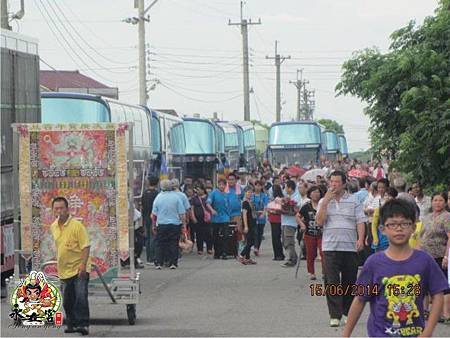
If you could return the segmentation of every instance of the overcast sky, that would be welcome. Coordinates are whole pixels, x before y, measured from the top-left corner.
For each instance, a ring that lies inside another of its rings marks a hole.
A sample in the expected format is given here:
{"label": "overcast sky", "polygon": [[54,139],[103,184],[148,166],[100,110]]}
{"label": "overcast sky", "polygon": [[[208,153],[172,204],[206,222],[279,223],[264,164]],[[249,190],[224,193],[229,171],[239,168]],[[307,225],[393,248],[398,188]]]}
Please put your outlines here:
{"label": "overcast sky", "polygon": [[[366,150],[370,145],[367,131],[369,123],[362,111],[365,104],[352,97],[335,97],[334,88],[339,79],[341,64],[356,50],[376,45],[384,51],[389,47],[389,34],[414,19],[420,24],[426,16],[432,15],[438,0],[247,0],[244,9],[244,16],[256,21],[261,17],[262,25],[249,26],[250,61],[250,84],[254,91],[250,98],[251,118],[270,124],[275,120],[275,67],[272,60],[266,60],[265,55],[274,56],[274,40],[279,40],[279,54],[293,58],[284,62],[281,69],[282,103],[282,120],[289,120],[296,115],[296,89],[288,80],[296,80],[296,69],[304,68],[303,76],[309,81],[309,89],[316,89],[316,104],[315,119],[331,118],[344,125],[350,151]],[[228,26],[228,18],[235,22],[240,19],[239,0],[160,0],[150,11],[151,21],[146,26],[146,41],[150,46],[149,80],[159,79],[161,83],[150,92],[149,106],[156,108],[173,108],[182,114],[191,115],[196,112],[209,117],[216,111],[226,119],[243,119],[242,72],[242,39],[238,26]],[[12,23],[13,30],[39,39],[41,59],[58,70],[77,70],[108,85],[119,87],[119,100],[138,103],[137,44],[137,26],[121,22],[125,18],[137,15],[133,0],[79,0],[75,1],[57,0],[26,0],[25,17],[18,23]],[[10,0],[11,12],[18,8],[20,0]],[[41,64],[41,70],[50,68]]]}

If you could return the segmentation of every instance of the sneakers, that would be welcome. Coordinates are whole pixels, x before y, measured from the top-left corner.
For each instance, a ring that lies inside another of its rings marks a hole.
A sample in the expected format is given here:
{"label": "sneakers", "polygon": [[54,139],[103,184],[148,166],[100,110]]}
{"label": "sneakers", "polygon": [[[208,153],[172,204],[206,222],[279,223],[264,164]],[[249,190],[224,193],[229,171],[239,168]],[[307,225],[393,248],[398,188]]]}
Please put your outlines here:
{"label": "sneakers", "polygon": [[281,266],[286,268],[289,267],[293,267],[297,264],[296,263],[289,261],[287,261],[283,263],[282,262]]}
{"label": "sneakers", "polygon": [[309,274],[309,279],[312,280],[316,280],[317,279],[315,275],[313,274]]}
{"label": "sneakers", "polygon": [[341,320],[344,326],[347,324],[347,316],[346,315],[342,315],[342,316]]}
{"label": "sneakers", "polygon": [[157,270],[161,270],[162,269],[161,265],[155,265],[155,269]]}
{"label": "sneakers", "polygon": [[199,255],[203,255],[203,251],[198,251],[197,254]]}
{"label": "sneakers", "polygon": [[173,264],[172,265],[171,264],[169,268],[172,270],[173,270],[177,269],[177,266]]}
{"label": "sneakers", "polygon": [[73,326],[70,325],[69,327],[68,325],[64,331],[64,333],[74,333],[78,331],[75,331]]}
{"label": "sneakers", "polygon": [[256,261],[252,259],[248,259],[247,262],[247,264],[252,265],[254,265],[258,263]]}
{"label": "sneakers", "polygon": [[77,327],[73,329],[75,330],[73,331],[81,333],[84,336],[89,334],[89,330],[88,327]]}
{"label": "sneakers", "polygon": [[259,254],[259,249],[254,249],[254,253],[256,257],[257,256],[258,258]]}
{"label": "sneakers", "polygon": [[340,323],[340,320],[338,319],[332,319],[334,318],[330,319],[330,327],[339,327]]}

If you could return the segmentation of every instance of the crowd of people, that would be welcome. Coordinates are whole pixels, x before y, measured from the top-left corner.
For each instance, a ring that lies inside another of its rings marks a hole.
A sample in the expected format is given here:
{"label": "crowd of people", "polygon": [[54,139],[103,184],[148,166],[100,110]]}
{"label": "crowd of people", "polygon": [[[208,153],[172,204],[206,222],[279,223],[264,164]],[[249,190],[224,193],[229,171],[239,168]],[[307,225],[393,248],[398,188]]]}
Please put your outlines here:
{"label": "crowd of people", "polygon": [[[344,335],[350,335],[367,301],[372,302],[368,330],[369,336],[398,335],[430,335],[437,322],[450,324],[450,290],[447,277],[450,248],[450,204],[447,191],[437,191],[427,197],[418,181],[408,187],[401,174],[383,164],[353,162],[327,161],[320,167],[311,164],[308,169],[321,169],[320,173],[312,177],[299,168],[273,168],[266,161],[250,174],[242,170],[219,178],[214,186],[212,179],[185,177],[182,184],[176,179],[166,180],[150,177],[140,204],[135,206],[135,263],[138,269],[144,267],[141,256],[145,247],[146,263],[160,270],[164,267],[177,270],[180,254],[195,251],[200,256],[206,255],[223,260],[233,257],[241,265],[255,265],[262,252],[266,224],[270,224],[273,261],[281,261],[281,266],[288,269],[296,266],[301,258],[307,259],[306,269],[311,281],[321,279],[326,288],[311,288],[315,293],[326,296],[331,326],[336,327],[345,324]],[[70,215],[68,201],[63,197],[56,197],[51,204],[57,220],[52,225],[52,233],[58,249],[58,267],[64,288],[64,306],[68,323],[65,333],[79,332],[85,335],[89,332],[89,309],[87,301],[87,284],[89,280],[89,240],[86,229]],[[315,265],[317,257],[320,261],[320,277],[316,276]],[[376,292],[381,285],[385,286],[383,296]],[[78,250],[72,250],[73,240]],[[302,248],[297,254],[296,246]]]}

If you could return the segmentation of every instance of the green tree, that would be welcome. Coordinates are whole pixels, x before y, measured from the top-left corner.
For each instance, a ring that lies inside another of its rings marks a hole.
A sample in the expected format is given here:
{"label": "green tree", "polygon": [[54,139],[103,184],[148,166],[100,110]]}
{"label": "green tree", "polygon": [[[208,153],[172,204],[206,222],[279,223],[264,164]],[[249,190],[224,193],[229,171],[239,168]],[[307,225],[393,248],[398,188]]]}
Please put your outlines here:
{"label": "green tree", "polygon": [[364,112],[370,117],[372,150],[375,154],[388,156],[395,160],[394,165],[414,179],[429,187],[450,183],[450,42],[450,0],[441,0],[434,16],[426,18],[421,26],[417,26],[413,20],[406,26],[394,32],[391,36],[391,45],[389,51],[383,54],[376,48],[370,48],[354,53],[351,59],[344,63],[342,77],[336,88],[338,95],[347,94],[356,96],[368,104]]}
{"label": "green tree", "polygon": [[337,133],[344,133],[343,125],[340,124],[334,120],[328,119],[321,119],[317,121],[317,122],[324,126],[327,130],[335,131]]}

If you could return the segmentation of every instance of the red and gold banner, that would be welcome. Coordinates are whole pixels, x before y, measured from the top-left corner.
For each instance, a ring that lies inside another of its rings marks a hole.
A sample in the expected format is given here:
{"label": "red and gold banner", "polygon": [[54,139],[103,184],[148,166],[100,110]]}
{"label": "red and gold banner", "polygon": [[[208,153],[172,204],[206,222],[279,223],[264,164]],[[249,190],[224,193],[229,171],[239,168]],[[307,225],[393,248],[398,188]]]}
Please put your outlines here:
{"label": "red and gold banner", "polygon": [[[91,259],[106,277],[113,277],[117,275],[120,259],[128,259],[129,251],[128,222],[128,193],[127,150],[128,124],[72,124],[68,125],[24,124],[16,126],[19,135],[19,167],[21,223],[21,239],[23,253],[32,255],[33,269],[39,269],[43,263],[55,258],[55,246],[49,229],[55,219],[52,213],[51,204],[54,197],[63,196],[69,201],[70,213],[87,227],[91,244]],[[93,270],[91,279],[96,278]]]}

